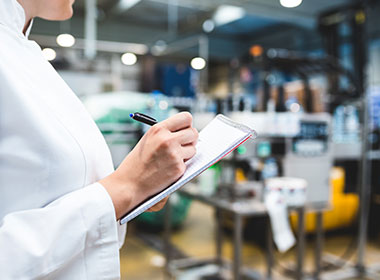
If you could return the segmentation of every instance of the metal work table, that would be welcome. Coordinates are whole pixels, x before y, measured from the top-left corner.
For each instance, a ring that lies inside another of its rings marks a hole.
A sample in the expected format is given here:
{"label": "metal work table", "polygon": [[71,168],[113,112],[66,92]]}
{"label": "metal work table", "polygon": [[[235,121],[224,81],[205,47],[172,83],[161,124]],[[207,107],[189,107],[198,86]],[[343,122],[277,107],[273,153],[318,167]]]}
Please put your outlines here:
{"label": "metal work table", "polygon": [[[222,227],[222,212],[224,211],[233,214],[233,251],[232,274],[232,279],[236,280],[241,279],[263,279],[265,277],[256,273],[244,273],[248,270],[242,268],[242,261],[241,257],[243,238],[243,218],[248,217],[263,216],[267,216],[267,211],[264,203],[257,199],[248,199],[233,201],[216,196],[207,196],[199,193],[197,186],[193,184],[189,184],[178,192],[188,197],[214,207],[216,211],[216,229],[215,234],[216,256],[215,263],[221,267],[223,266],[222,251],[223,232]],[[304,258],[305,242],[304,219],[305,211],[303,207],[292,210],[296,210],[299,216],[298,231],[297,256],[297,275],[296,279],[303,279],[303,273]],[[267,272],[266,279],[272,279],[272,269],[274,262],[274,251],[270,223],[268,218],[267,229],[268,231],[266,259]],[[168,203],[165,227],[165,237],[166,243],[169,244],[171,232],[170,227],[170,207]],[[171,260],[169,251],[168,250],[166,255],[167,261],[167,269],[170,270],[169,264]],[[167,248],[171,247],[168,245]]]}

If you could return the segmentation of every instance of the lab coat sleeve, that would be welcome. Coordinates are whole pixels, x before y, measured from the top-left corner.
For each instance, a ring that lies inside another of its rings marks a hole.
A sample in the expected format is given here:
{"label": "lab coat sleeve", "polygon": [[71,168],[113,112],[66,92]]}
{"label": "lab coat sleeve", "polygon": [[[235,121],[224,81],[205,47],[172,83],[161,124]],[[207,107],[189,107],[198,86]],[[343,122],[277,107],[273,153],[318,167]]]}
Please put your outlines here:
{"label": "lab coat sleeve", "polygon": [[22,211],[11,213],[5,216],[0,227],[0,272],[2,279],[39,279],[43,278],[54,279],[116,279],[120,278],[119,249],[119,232],[123,233],[116,221],[114,208],[110,197],[102,185],[95,183],[61,197],[43,208]]}

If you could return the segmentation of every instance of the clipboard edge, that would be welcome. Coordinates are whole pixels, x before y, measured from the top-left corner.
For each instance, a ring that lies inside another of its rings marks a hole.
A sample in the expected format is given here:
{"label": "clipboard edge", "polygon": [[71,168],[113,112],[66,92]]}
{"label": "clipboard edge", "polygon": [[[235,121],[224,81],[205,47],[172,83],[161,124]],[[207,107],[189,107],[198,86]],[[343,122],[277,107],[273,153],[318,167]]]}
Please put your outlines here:
{"label": "clipboard edge", "polygon": [[226,123],[234,127],[250,134],[250,139],[256,139],[258,135],[257,132],[248,126],[247,125],[236,122],[222,114],[219,114],[215,117],[217,118],[221,121]]}
{"label": "clipboard edge", "polygon": [[[234,144],[231,148],[209,163],[206,168],[201,168],[204,169],[199,172],[195,172],[198,174],[194,174],[181,184],[175,187],[170,185],[157,196],[162,195],[165,197],[173,193],[187,183],[193,179],[198,176],[211,166],[223,158],[229,153],[236,148],[249,139],[256,139],[257,135],[256,131],[252,129],[248,126],[234,121],[227,117],[219,113],[215,118],[233,127],[241,130],[250,135]],[[133,210],[122,217],[118,221],[120,225],[124,224],[132,220],[148,209],[150,207],[141,207],[143,208]],[[176,183],[173,184],[176,185]]]}

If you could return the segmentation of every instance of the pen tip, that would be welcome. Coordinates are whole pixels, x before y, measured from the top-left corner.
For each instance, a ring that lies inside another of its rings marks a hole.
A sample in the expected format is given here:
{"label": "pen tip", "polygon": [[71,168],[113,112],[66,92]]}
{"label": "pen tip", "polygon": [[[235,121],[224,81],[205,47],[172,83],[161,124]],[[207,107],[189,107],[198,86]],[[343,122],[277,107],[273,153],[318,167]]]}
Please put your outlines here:
{"label": "pen tip", "polygon": [[134,115],[135,114],[131,113],[128,115],[132,118]]}

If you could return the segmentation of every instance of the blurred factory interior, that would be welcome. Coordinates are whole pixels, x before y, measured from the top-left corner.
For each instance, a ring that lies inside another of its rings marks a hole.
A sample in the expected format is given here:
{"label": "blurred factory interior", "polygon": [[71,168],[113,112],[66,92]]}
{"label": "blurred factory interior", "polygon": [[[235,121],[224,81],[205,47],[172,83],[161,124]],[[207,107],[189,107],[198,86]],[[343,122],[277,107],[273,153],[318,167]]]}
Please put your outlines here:
{"label": "blurred factory interior", "polygon": [[[173,195],[164,209],[156,213],[145,213],[129,223],[126,241],[121,251],[121,274],[123,279],[380,279],[380,176],[380,56],[380,1],[372,0],[233,0],[76,0],[73,19],[62,22],[49,22],[35,18],[30,38],[42,46],[44,55],[86,105],[106,139],[116,167],[148,128],[130,119],[128,113],[140,111],[162,120],[179,111],[191,111],[195,125],[199,131],[218,113],[252,127],[259,134],[256,140],[247,142]],[[277,195],[281,195],[281,205],[273,205],[272,200]]]}

